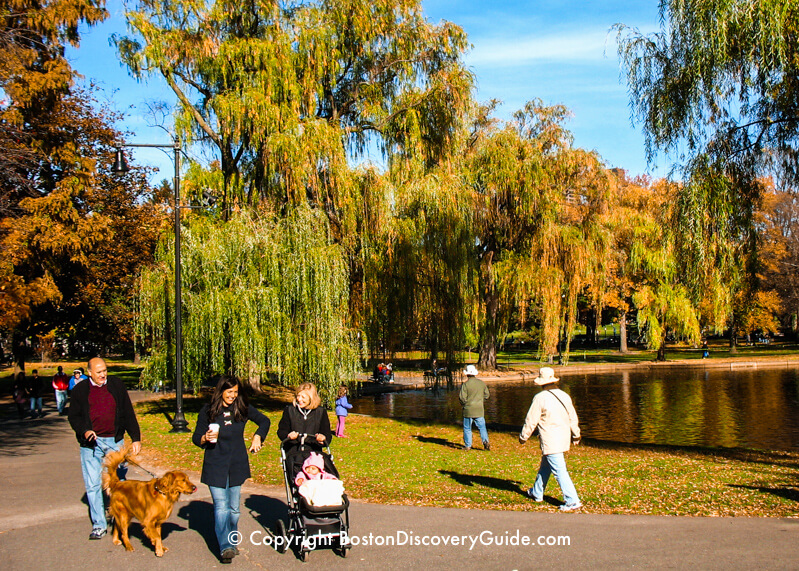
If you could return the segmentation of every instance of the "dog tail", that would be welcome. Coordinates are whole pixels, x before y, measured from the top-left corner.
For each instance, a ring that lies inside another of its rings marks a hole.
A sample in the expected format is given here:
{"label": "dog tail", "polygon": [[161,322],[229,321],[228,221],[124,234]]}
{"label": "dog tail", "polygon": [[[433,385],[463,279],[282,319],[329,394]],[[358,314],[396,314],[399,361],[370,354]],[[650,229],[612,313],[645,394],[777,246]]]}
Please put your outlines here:
{"label": "dog tail", "polygon": [[130,444],[117,451],[114,451],[107,454],[104,460],[104,464],[107,469],[102,475],[102,485],[103,489],[112,489],[118,485],[120,481],[117,472],[117,468],[121,463],[125,461],[130,454],[131,450]]}

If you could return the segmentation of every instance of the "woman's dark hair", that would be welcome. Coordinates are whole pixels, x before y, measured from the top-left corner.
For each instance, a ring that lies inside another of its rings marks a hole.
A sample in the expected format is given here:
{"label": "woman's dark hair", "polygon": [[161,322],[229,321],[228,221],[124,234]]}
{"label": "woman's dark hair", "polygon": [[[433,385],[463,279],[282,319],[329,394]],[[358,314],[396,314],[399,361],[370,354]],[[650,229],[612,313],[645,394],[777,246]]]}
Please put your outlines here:
{"label": "woman's dark hair", "polygon": [[235,421],[240,422],[246,422],[248,415],[248,402],[244,393],[244,389],[238,378],[226,375],[220,375],[210,402],[208,413],[209,423],[213,422],[221,412],[225,405],[222,399],[223,393],[227,390],[238,386],[238,396],[232,405]]}

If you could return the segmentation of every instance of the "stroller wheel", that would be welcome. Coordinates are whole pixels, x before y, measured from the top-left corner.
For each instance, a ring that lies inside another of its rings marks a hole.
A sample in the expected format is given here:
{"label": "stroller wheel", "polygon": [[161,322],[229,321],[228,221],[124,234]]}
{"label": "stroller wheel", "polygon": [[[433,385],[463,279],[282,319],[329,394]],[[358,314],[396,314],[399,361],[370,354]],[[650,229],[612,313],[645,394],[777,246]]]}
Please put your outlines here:
{"label": "stroller wheel", "polygon": [[343,547],[339,549],[339,553],[342,558],[346,558],[347,556],[348,548],[344,547]]}
{"label": "stroller wheel", "polygon": [[302,562],[307,562],[309,553],[308,551],[301,550],[299,554],[299,557]]}
{"label": "stroller wheel", "polygon": [[285,553],[287,546],[287,535],[286,524],[282,519],[278,519],[276,526],[276,535],[284,540],[277,545],[276,544],[276,548],[279,553]]}

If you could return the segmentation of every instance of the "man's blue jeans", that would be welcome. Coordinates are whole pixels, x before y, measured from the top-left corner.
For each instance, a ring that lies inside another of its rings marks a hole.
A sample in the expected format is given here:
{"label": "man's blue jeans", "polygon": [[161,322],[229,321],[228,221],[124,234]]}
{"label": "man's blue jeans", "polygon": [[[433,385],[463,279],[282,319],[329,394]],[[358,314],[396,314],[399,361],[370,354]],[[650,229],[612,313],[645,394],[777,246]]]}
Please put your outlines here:
{"label": "man's blue jeans", "polygon": [[55,389],[55,395],[57,407],[59,414],[63,413],[65,407],[67,402],[67,390],[61,390]]}
{"label": "man's blue jeans", "polygon": [[[124,441],[116,442],[114,437],[98,437],[96,445],[92,448],[80,447],[80,453],[81,465],[92,524],[92,528],[106,530],[107,524],[101,478],[102,474],[104,457],[107,452],[119,450]],[[127,472],[126,468],[121,467],[116,472],[123,480]]]}
{"label": "man's blue jeans", "polygon": [[472,422],[477,426],[483,445],[487,444],[489,440],[484,418],[482,417],[464,417],[463,422],[463,436],[465,448],[471,448],[472,444]]}
{"label": "man's blue jeans", "polygon": [[240,504],[241,486],[236,486],[224,488],[209,486],[214,506],[214,513],[215,531],[221,554],[225,549],[234,548],[235,544],[231,540],[231,533],[237,530],[237,526],[240,514]]}
{"label": "man's blue jeans", "polygon": [[540,501],[543,497],[544,491],[547,485],[550,474],[554,475],[563,493],[565,505],[573,505],[579,503],[580,501],[575,488],[567,470],[564,453],[557,453],[542,456],[541,462],[533,488],[533,498]]}

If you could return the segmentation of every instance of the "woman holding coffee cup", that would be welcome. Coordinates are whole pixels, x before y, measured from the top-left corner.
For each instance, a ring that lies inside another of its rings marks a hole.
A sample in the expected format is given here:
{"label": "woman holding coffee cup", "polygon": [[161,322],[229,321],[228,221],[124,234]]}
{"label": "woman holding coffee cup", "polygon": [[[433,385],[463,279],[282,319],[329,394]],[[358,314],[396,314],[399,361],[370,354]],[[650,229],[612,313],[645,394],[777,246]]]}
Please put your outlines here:
{"label": "woman holding coffee cup", "polygon": [[204,449],[204,456],[201,479],[210,489],[214,507],[215,531],[219,545],[221,562],[229,564],[238,551],[236,547],[230,540],[232,532],[236,531],[240,512],[240,496],[241,486],[251,475],[247,449],[244,439],[244,429],[248,420],[254,422],[258,427],[249,448],[251,454],[259,451],[270,427],[270,419],[248,403],[238,379],[230,376],[220,376],[210,402],[201,409],[192,439],[194,444]]}

